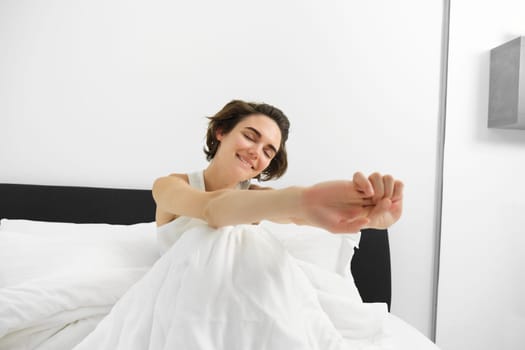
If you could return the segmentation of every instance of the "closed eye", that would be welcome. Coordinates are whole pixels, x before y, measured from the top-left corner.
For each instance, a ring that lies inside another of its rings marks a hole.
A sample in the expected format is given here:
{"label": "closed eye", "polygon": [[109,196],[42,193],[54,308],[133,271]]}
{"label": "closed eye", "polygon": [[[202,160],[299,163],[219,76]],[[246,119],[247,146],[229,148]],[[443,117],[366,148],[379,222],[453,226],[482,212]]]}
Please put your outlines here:
{"label": "closed eye", "polygon": [[271,149],[267,150],[264,151],[266,152],[264,152],[266,156],[270,159],[273,159],[271,158],[275,157],[275,152]]}
{"label": "closed eye", "polygon": [[[257,140],[261,138],[261,136],[260,132],[256,130],[257,129],[250,127],[245,128],[248,132],[249,133],[242,132],[243,136],[247,139],[252,142],[257,142]],[[277,152],[274,146],[270,144],[267,149],[263,150],[264,155],[269,159],[271,159],[275,156]]]}
{"label": "closed eye", "polygon": [[256,140],[252,137],[246,134],[243,134],[245,138],[253,142]]}

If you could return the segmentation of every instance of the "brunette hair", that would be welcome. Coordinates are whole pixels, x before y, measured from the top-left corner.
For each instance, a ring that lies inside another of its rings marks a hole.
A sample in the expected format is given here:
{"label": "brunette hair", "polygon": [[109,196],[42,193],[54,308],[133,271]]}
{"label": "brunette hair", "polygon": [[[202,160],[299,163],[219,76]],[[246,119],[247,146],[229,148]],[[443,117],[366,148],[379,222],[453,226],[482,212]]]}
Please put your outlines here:
{"label": "brunette hair", "polygon": [[279,178],[286,172],[287,166],[287,154],[285,146],[288,136],[290,124],[288,119],[282,111],[275,107],[264,103],[259,103],[247,102],[240,100],[232,100],[213,116],[207,118],[210,120],[207,131],[206,140],[206,145],[204,148],[204,152],[208,161],[214,158],[220,143],[216,137],[218,131],[225,134],[229,133],[240,121],[249,116],[255,114],[262,114],[270,118],[276,122],[281,132],[281,143],[278,151],[271,161],[267,168],[266,168],[255,178],[260,181],[265,181]]}

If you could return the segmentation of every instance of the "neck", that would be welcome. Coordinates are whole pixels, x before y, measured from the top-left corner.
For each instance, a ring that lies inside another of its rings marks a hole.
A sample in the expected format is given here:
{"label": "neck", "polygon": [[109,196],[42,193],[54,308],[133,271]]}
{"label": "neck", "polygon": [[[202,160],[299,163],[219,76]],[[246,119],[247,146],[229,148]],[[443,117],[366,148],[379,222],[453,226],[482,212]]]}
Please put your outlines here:
{"label": "neck", "polygon": [[204,171],[204,180],[206,191],[213,191],[225,189],[234,189],[240,181],[239,179],[233,178],[225,172],[218,169],[212,160],[209,165]]}

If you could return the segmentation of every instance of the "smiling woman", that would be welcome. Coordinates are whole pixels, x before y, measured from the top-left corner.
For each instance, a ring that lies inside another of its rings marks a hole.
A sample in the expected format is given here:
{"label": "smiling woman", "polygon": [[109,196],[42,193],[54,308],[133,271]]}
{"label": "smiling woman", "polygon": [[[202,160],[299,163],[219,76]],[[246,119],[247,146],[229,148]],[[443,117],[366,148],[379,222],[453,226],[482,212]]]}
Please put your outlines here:
{"label": "smiling woman", "polygon": [[[207,133],[207,148],[205,152],[208,161],[212,161],[216,154],[221,138],[229,133],[236,127],[239,122],[245,124],[241,129],[245,138],[252,142],[260,141],[262,133],[249,122],[247,124],[244,119],[252,117],[266,117],[264,118],[258,118],[253,122],[261,124],[259,128],[264,128],[264,131],[268,133],[267,137],[271,137],[270,142],[265,146],[271,150],[265,149],[265,156],[270,159],[270,164],[261,171],[255,178],[264,180],[268,180],[282,176],[286,172],[287,166],[287,154],[285,146],[288,136],[290,124],[288,119],[281,110],[267,104],[248,103],[243,101],[234,100],[224,106],[218,113],[211,117]],[[273,124],[272,121],[277,125],[278,131]]]}
{"label": "smiling woman", "polygon": [[[213,178],[212,174],[216,171],[221,172],[219,167],[226,166],[235,159],[239,161],[234,163],[232,170],[240,165],[243,170],[238,176],[243,181],[259,176],[271,163],[273,159],[278,154],[278,149],[281,144],[281,133],[277,124],[271,119],[261,114],[254,114],[245,118],[236,125],[234,129],[228,132],[218,130],[216,136],[217,141],[221,146],[221,152],[215,155],[206,171],[205,177]],[[275,169],[277,170],[284,171],[284,169]]]}
{"label": "smiling woman", "polygon": [[[351,180],[329,181],[306,187],[291,187],[280,189],[263,188],[250,183],[251,179],[267,180],[281,177],[287,169],[286,141],[290,124],[283,112],[270,105],[234,100],[223,107],[209,122],[205,152],[210,164],[202,171],[172,174],[157,179],[153,185],[159,246],[163,256],[147,275],[121,298],[112,311],[76,349],[100,348],[103,343],[108,349],[127,348],[131,344],[140,349],[143,339],[150,339],[149,348],[187,348],[202,343],[201,349],[239,349],[254,348],[253,344],[271,344],[271,349],[344,349],[350,346],[387,346],[383,325],[387,312],[386,305],[381,303],[365,303],[359,298],[349,272],[340,274],[319,268],[292,256],[285,246],[267,229],[256,224],[262,220],[312,226],[334,233],[353,233],[365,228],[386,229],[400,218],[402,210],[403,184],[389,175],[373,174],[368,177],[357,171]],[[343,265],[349,267],[352,249],[342,253]],[[146,310],[149,317],[139,317],[133,313]],[[119,332],[128,334],[124,344],[119,336]]]}
{"label": "smiling woman", "polygon": [[224,106],[217,114],[210,118],[207,134],[205,153],[211,164],[201,173],[203,186],[195,186],[187,174],[174,174],[158,179],[153,186],[153,194],[157,204],[157,225],[161,226],[174,220],[179,216],[186,216],[203,220],[214,227],[257,222],[265,219],[282,223],[306,224],[323,228],[334,233],[358,232],[362,227],[377,228],[387,228],[401,216],[403,184],[389,175],[382,176],[376,172],[368,178],[357,172],[352,181],[335,181],[305,188],[294,187],[257,193],[249,191],[234,191],[238,189],[251,190],[261,188],[248,182],[252,179],[269,180],[283,176],[287,167],[286,143],[290,124],[283,112],[274,106],[234,100]]}

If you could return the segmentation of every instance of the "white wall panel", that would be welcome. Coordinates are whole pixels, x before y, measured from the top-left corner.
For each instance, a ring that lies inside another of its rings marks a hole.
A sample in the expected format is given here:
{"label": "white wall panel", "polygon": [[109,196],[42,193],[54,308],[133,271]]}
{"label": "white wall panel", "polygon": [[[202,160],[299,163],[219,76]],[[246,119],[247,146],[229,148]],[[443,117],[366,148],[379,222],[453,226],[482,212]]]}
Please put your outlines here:
{"label": "white wall panel", "polygon": [[525,342],[525,301],[525,256],[522,251],[525,244],[525,188],[522,183],[525,176],[525,130],[487,129],[490,50],[520,35],[525,35],[524,3],[510,0],[498,1],[452,1],[450,19],[450,36],[444,178],[442,232],[437,321],[437,343],[443,350],[484,349],[523,349]]}

